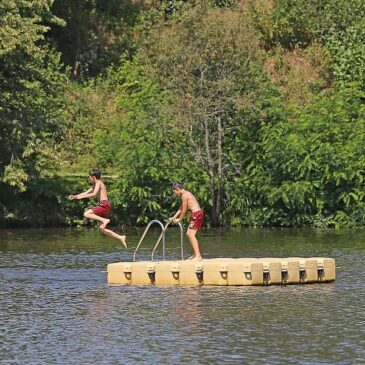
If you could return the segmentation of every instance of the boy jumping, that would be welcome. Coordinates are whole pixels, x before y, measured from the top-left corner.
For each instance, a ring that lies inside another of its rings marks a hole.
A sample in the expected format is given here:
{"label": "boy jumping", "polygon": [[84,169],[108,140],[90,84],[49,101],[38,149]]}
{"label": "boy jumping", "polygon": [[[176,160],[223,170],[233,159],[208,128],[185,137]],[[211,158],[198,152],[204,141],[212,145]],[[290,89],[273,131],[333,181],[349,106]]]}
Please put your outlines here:
{"label": "boy jumping", "polygon": [[193,260],[201,260],[202,258],[199,248],[199,244],[197,239],[196,234],[201,228],[204,216],[204,214],[199,205],[196,199],[192,193],[184,189],[183,185],[179,183],[172,183],[172,189],[175,195],[181,198],[181,206],[180,208],[173,217],[169,218],[169,220],[175,223],[182,221],[184,217],[187,210],[191,211],[190,212],[189,225],[188,229],[186,233],[193,249],[193,255],[188,259]]}
{"label": "boy jumping", "polygon": [[84,212],[84,217],[88,219],[92,219],[101,222],[100,229],[101,232],[106,235],[114,238],[118,240],[127,248],[126,235],[120,235],[116,233],[111,230],[106,228],[110,221],[109,217],[111,210],[111,205],[107,197],[106,188],[101,178],[101,172],[97,169],[92,169],[89,173],[89,179],[92,186],[90,189],[85,192],[81,193],[77,195],[71,195],[68,197],[70,201],[96,197],[99,204],[91,209]]}

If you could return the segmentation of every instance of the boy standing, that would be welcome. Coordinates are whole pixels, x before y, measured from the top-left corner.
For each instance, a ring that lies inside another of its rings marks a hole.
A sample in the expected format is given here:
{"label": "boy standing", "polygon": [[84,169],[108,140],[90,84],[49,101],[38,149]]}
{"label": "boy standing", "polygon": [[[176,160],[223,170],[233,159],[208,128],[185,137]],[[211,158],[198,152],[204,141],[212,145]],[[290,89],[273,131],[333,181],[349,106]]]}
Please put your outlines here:
{"label": "boy standing", "polygon": [[101,172],[97,169],[92,169],[89,173],[89,179],[92,186],[90,189],[85,192],[81,193],[77,195],[71,195],[68,197],[70,201],[96,197],[99,203],[98,205],[84,212],[84,217],[88,219],[92,219],[101,222],[100,229],[101,232],[106,235],[114,238],[118,240],[127,248],[127,243],[125,235],[120,235],[116,233],[111,230],[106,228],[110,221],[109,217],[111,210],[111,205],[107,197],[106,188],[101,178]]}
{"label": "boy standing", "polygon": [[180,208],[173,217],[169,218],[169,220],[175,223],[182,221],[184,217],[187,210],[191,211],[190,212],[189,225],[188,229],[186,233],[193,249],[193,255],[188,259],[195,260],[200,260],[202,259],[196,234],[201,228],[204,216],[204,214],[199,205],[196,199],[192,193],[184,189],[183,185],[179,183],[172,183],[172,189],[175,195],[181,198],[181,206]]}

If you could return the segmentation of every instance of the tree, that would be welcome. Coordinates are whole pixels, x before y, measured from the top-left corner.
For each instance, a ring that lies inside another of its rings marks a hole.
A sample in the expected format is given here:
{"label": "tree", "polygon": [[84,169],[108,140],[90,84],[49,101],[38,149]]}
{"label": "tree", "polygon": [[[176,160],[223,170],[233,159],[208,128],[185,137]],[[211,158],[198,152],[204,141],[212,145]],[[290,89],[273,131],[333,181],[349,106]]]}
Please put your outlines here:
{"label": "tree", "polygon": [[171,118],[175,119],[175,124],[189,141],[190,154],[209,176],[210,212],[212,223],[219,226],[222,221],[225,179],[232,175],[241,173],[241,161],[232,161],[229,157],[230,144],[234,142],[234,135],[243,129],[252,128],[251,123],[260,123],[260,118],[254,119],[260,112],[256,100],[260,89],[265,83],[263,74],[260,69],[260,53],[258,40],[250,23],[243,13],[228,10],[212,9],[204,5],[197,5],[187,9],[178,17],[172,19],[168,26],[162,29],[158,27],[151,37],[150,43],[141,51],[141,58],[150,72],[172,96],[170,110]]}
{"label": "tree", "polygon": [[50,49],[40,44],[47,29],[42,23],[45,19],[49,21],[58,21],[50,13],[50,3],[46,1],[5,1],[1,2],[0,9],[0,105],[0,128],[2,132],[0,136],[0,189],[8,192],[0,196],[5,199],[9,192],[9,188],[25,191],[30,178],[46,174],[51,169],[54,154],[52,148],[61,135],[63,120],[62,110],[63,101],[64,79],[60,72],[59,56]]}

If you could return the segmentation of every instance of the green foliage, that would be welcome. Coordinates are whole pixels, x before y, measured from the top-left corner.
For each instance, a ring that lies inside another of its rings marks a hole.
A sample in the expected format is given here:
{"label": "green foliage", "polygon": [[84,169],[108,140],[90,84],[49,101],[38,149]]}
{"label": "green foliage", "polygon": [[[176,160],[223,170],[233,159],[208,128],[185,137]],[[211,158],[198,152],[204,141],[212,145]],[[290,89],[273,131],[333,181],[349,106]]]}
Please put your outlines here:
{"label": "green foliage", "polygon": [[49,28],[40,23],[46,19],[49,23],[58,24],[62,24],[62,21],[51,14],[50,9],[51,1],[38,0],[34,1],[22,0],[24,1],[10,0],[3,0],[0,4],[0,57],[20,49],[28,54],[37,52],[36,42],[43,39],[45,33]]}
{"label": "green foliage", "polygon": [[66,24],[62,26],[53,27],[47,36],[51,41],[55,43],[57,48],[62,54],[62,61],[67,65],[72,67],[71,75],[75,78],[87,79],[91,76],[96,76],[103,72],[110,64],[118,62],[122,52],[133,54],[135,46],[131,31],[132,27],[136,22],[141,9],[142,3],[131,0],[110,0],[106,1],[102,0],[55,0],[51,10],[59,17],[65,20]]}
{"label": "green foliage", "polygon": [[365,16],[364,20],[330,37],[326,47],[332,58],[332,70],[335,82],[343,86],[356,82],[365,86]]}
{"label": "green foliage", "polygon": [[71,202],[66,198],[69,194],[81,191],[87,189],[86,178],[83,182],[76,178],[67,178],[66,180],[64,176],[51,176],[53,177],[39,178],[28,181],[27,190],[20,193],[15,191],[9,186],[4,184],[0,185],[2,196],[0,203],[0,226],[29,226],[33,227],[46,226],[75,225],[80,225],[84,223],[83,217],[83,213],[92,203],[85,201]]}
{"label": "green foliage", "polygon": [[223,8],[228,8],[232,7],[236,5],[238,1],[236,0],[213,0],[211,1],[212,5]]}
{"label": "green foliage", "polygon": [[231,8],[237,4],[237,0],[205,0],[201,1],[193,0],[161,0],[161,9],[164,13],[166,18],[167,17],[186,9],[184,9],[184,5],[195,6],[201,4],[208,5],[213,7],[226,8]]}
{"label": "green foliage", "polygon": [[98,162],[98,158],[94,152],[95,148],[95,138],[98,133],[106,128],[118,111],[114,101],[114,92],[109,82],[101,78],[96,78],[81,85],[79,83],[73,82],[68,85],[65,95],[66,103],[64,108],[64,112],[66,121],[64,125],[62,139],[56,148],[61,160],[61,168],[64,173],[74,173],[83,174],[90,169],[91,166],[96,166]]}
{"label": "green foliage", "polygon": [[[210,196],[207,208],[211,213],[212,222],[216,225],[220,225],[224,196],[225,182],[239,169],[240,163],[229,158],[229,151],[232,145],[231,137],[236,138],[235,133],[243,136],[248,128],[255,129],[260,122],[259,115],[263,111],[260,104],[256,102],[258,96],[267,86],[261,66],[261,54],[257,39],[249,21],[241,13],[228,10],[213,9],[204,5],[188,8],[177,18],[170,20],[169,26],[162,30],[157,27],[150,37],[150,42],[146,48],[141,50],[142,59],[149,72],[169,93],[171,101],[167,108],[175,121],[175,125],[181,129],[187,144],[189,154],[202,171],[209,177],[208,191]],[[248,141],[243,140],[242,144]]]}
{"label": "green foliage", "polygon": [[0,33],[5,35],[1,40],[0,65],[0,128],[2,132],[0,136],[0,184],[1,193],[0,204],[6,207],[5,203],[6,197],[5,191],[14,193],[26,191],[32,180],[52,174],[52,168],[55,168],[56,158],[52,147],[60,138],[62,134],[63,117],[62,110],[65,77],[59,72],[60,65],[59,56],[47,47],[39,46],[37,42],[43,37],[46,27],[38,24],[43,18],[49,21],[53,19],[49,12],[49,3],[45,1],[6,1],[1,4],[0,10],[2,13],[0,25]]}
{"label": "green foliage", "polygon": [[41,49],[37,55],[25,54],[17,50],[0,59],[0,126],[3,132],[0,137],[0,146],[2,158],[0,162],[0,171],[3,181],[24,190],[26,181],[29,175],[39,175],[46,164],[51,168],[52,154],[48,144],[58,139],[61,133],[63,118],[60,108],[63,100],[63,88],[61,82],[62,76],[57,74],[58,60],[57,56],[47,55]]}
{"label": "green foliage", "polygon": [[365,3],[361,0],[310,0],[306,1],[298,0],[278,0],[271,2],[264,0],[258,0],[251,3],[254,17],[256,21],[257,28],[261,31],[262,37],[266,47],[272,47],[279,45],[285,48],[292,49],[296,47],[306,47],[314,41],[324,42],[330,37],[342,32],[361,21],[365,15]]}
{"label": "green foliage", "polygon": [[315,104],[306,110],[297,111],[296,121],[285,121],[267,129],[263,144],[262,167],[251,175],[253,184],[275,216],[270,216],[269,222],[281,225],[303,225],[307,224],[320,225],[335,225],[363,224],[365,219],[364,210],[365,142],[364,93],[355,88],[344,90],[337,94],[320,98]]}
{"label": "green foliage", "polygon": [[23,184],[30,172],[40,172],[44,162],[44,156],[48,154],[47,142],[58,137],[62,120],[61,110],[63,90],[62,82],[62,75],[58,73],[59,61],[58,56],[42,48],[31,48],[29,54],[20,47],[0,57],[0,122],[2,133],[0,137],[1,152],[0,171],[4,182],[8,182],[14,186],[19,182],[18,186],[24,190]]}
{"label": "green foliage", "polygon": [[[171,182],[180,181],[195,194],[206,213],[208,224],[337,227],[365,224],[365,109],[364,102],[365,32],[365,4],[363,0],[260,0],[248,2],[231,0],[165,1],[38,0],[34,1],[3,0],[0,5],[0,189],[0,225],[83,225],[82,214],[93,202],[69,202],[66,195],[87,189],[87,182],[79,176],[95,165],[118,178],[106,181],[116,220],[120,223],[142,225],[154,218],[165,219],[177,209],[180,203],[171,193]],[[67,77],[70,70],[77,83]]]}
{"label": "green foliage", "polygon": [[[115,211],[120,219],[135,224],[143,224],[157,216],[165,218],[169,217],[167,209],[171,207],[171,194],[170,187],[174,177],[179,175],[181,157],[175,129],[169,127],[169,122],[163,115],[163,109],[167,102],[167,95],[145,75],[141,66],[136,59],[135,63],[127,62],[112,75],[113,80],[116,85],[118,95],[116,102],[120,111],[108,128],[98,133],[96,142],[96,146],[99,158],[99,164],[103,166],[111,166],[121,175],[110,191]],[[179,156],[177,160],[175,156]]]}

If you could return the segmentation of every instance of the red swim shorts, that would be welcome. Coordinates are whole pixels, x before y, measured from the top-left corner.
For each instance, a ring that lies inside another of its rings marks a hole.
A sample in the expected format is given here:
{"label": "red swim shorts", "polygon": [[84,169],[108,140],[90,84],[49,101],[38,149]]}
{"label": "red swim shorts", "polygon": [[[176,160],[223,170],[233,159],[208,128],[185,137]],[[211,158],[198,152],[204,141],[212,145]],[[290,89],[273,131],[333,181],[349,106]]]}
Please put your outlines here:
{"label": "red swim shorts", "polygon": [[189,229],[192,229],[197,231],[201,229],[202,223],[204,218],[204,214],[202,210],[198,210],[200,211],[192,212],[191,212],[189,220]]}
{"label": "red swim shorts", "polygon": [[105,200],[103,200],[96,206],[92,208],[93,213],[101,217],[105,218],[109,217],[111,210],[111,205],[109,201]]}

